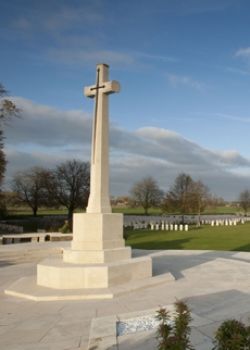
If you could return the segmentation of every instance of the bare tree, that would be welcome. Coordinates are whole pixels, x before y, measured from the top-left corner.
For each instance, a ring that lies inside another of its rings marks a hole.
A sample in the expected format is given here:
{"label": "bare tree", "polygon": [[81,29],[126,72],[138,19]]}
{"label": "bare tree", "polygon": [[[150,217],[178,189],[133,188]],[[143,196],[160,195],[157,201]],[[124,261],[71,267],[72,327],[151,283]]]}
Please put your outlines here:
{"label": "bare tree", "polygon": [[190,175],[183,173],[177,176],[175,180],[174,184],[171,189],[167,193],[163,203],[163,207],[164,211],[178,211],[183,214],[185,213],[189,213],[191,210],[191,197],[193,189],[193,186],[194,182]]}
{"label": "bare tree", "polygon": [[191,196],[191,205],[194,212],[197,213],[198,217],[198,222],[200,225],[200,216],[203,211],[204,211],[208,204],[210,196],[208,187],[205,185],[199,180],[200,181],[197,181],[193,182],[193,187],[192,191],[193,193]]}
{"label": "bare tree", "polygon": [[6,98],[7,92],[2,84],[0,82],[0,186],[1,186],[4,176],[6,165],[6,160],[5,155],[3,151],[4,147],[4,141],[3,143],[4,138],[3,125],[10,117],[19,115],[20,111],[12,101]]}
{"label": "bare tree", "polygon": [[163,196],[163,194],[158,185],[156,181],[156,180],[151,177],[146,177],[140,181],[135,184],[132,188],[130,192],[132,197],[132,200],[138,205],[142,206],[146,215],[148,214],[148,209],[152,207],[156,207],[161,205],[161,201]]}
{"label": "bare tree", "polygon": [[68,218],[71,222],[73,213],[76,208],[81,208],[85,209],[87,205],[88,201],[90,186],[90,167],[88,162],[83,162],[75,160],[67,161],[57,166],[55,170],[50,171],[50,173],[46,180],[46,187],[50,197],[54,198],[59,204],[66,207],[68,211]]}
{"label": "bare tree", "polygon": [[207,187],[200,181],[194,181],[189,174],[182,173],[176,177],[174,184],[170,190],[166,195],[163,204],[163,211],[174,211],[179,212],[183,214],[192,213],[197,213],[200,221],[200,215],[204,210],[208,202],[209,195],[209,191]]}
{"label": "bare tree", "polygon": [[45,180],[48,175],[48,170],[41,168],[35,167],[26,171],[17,173],[14,177],[12,183],[12,190],[16,193],[18,202],[27,204],[32,210],[34,216],[36,216],[39,208],[44,205],[48,205],[48,199],[47,192],[44,185],[45,184]]}
{"label": "bare tree", "polygon": [[239,202],[242,209],[244,210],[245,214],[246,215],[250,207],[250,190],[245,190],[241,192],[239,198]]}

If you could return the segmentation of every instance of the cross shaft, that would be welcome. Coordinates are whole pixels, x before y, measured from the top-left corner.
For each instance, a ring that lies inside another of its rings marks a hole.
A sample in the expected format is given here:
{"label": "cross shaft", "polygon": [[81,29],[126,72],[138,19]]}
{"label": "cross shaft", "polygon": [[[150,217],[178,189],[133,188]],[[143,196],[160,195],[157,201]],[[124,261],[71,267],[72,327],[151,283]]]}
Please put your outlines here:
{"label": "cross shaft", "polygon": [[87,211],[89,213],[111,213],[111,208],[109,194],[109,128],[108,105],[108,95],[119,91],[119,83],[115,81],[108,81],[108,66],[104,64],[98,64],[97,68],[96,85],[85,87],[84,92],[85,96],[92,98],[95,98],[95,105],[93,122],[92,133],[91,177],[90,184],[90,193]]}

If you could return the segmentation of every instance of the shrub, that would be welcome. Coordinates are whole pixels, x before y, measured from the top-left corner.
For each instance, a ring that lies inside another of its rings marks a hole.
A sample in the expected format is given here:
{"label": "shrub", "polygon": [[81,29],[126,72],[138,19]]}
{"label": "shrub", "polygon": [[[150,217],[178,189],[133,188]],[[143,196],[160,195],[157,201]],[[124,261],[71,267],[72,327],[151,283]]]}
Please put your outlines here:
{"label": "shrub", "polygon": [[194,349],[190,343],[189,336],[191,330],[189,326],[191,319],[190,311],[185,303],[181,301],[177,301],[175,304],[176,313],[173,322],[171,319],[169,314],[166,309],[162,308],[158,311],[156,317],[160,322],[157,332],[158,346],[158,350],[183,350]]}
{"label": "shrub", "polygon": [[218,329],[215,336],[215,342],[214,340],[215,345],[213,350],[250,350],[250,328],[244,325],[242,322],[233,319],[224,321]]}

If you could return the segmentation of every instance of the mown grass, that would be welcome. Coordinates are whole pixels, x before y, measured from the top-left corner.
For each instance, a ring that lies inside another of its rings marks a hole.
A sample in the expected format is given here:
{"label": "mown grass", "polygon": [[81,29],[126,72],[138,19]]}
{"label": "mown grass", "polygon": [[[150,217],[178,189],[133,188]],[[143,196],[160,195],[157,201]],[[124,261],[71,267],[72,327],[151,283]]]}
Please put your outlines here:
{"label": "mown grass", "polygon": [[236,226],[226,226],[212,227],[207,225],[199,228],[195,228],[191,229],[187,232],[181,231],[161,231],[139,230],[129,230],[125,233],[129,236],[125,243],[135,249],[163,249],[198,250],[213,250],[236,251],[250,251],[250,223],[240,224]]}
{"label": "mown grass", "polygon": [[[12,219],[16,218],[20,218],[32,216],[32,210],[28,207],[22,207],[18,208],[8,208],[8,217]],[[203,214],[234,214],[241,211],[239,208],[233,207],[221,206],[214,208],[207,208]],[[126,208],[126,207],[122,208],[114,207],[113,210],[114,213],[122,213],[128,215],[145,215],[143,207],[132,208],[130,207]],[[64,208],[54,209],[42,208],[37,211],[37,216],[58,215],[66,215],[68,211]],[[147,215],[161,215],[162,213],[160,208],[150,208]],[[81,210],[77,210],[77,212],[82,212]],[[172,214],[178,214],[177,212]]]}
{"label": "mown grass", "polygon": [[[127,207],[121,208],[116,207],[111,210],[115,213],[122,213],[128,215],[145,215],[144,209],[142,207],[130,208],[131,207],[125,208]],[[148,211],[148,215],[160,215],[162,214],[162,210],[159,208],[150,208]]]}
{"label": "mown grass", "polygon": [[[13,219],[17,219],[21,218],[22,219],[30,217],[34,216],[33,215],[32,210],[28,208],[17,208],[13,209],[8,209],[8,218]],[[38,213],[37,211],[37,216],[61,215],[65,215],[67,214],[67,210],[65,209],[48,209],[44,208],[46,209],[39,209]]]}

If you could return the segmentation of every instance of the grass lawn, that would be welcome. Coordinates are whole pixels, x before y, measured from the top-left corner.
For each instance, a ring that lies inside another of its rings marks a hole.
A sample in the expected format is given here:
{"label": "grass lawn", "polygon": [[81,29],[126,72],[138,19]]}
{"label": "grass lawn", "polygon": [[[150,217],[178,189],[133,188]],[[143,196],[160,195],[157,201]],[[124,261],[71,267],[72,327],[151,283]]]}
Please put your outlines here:
{"label": "grass lawn", "polygon": [[[8,219],[16,219],[21,218],[28,217],[32,216],[32,212],[30,208],[26,206],[18,208],[8,208]],[[202,214],[234,214],[240,211],[240,209],[235,207],[231,207],[221,206],[223,207],[209,208]],[[122,208],[114,207],[113,210],[114,213],[122,213],[128,215],[144,215],[144,210],[142,207],[134,208]],[[43,208],[39,208],[36,216],[53,215],[58,215],[67,214],[67,210],[64,208],[57,209]],[[161,208],[150,208],[148,212],[149,215],[161,215],[162,213]],[[82,212],[82,210],[76,210],[76,212]],[[177,212],[173,214],[178,214]]]}
{"label": "grass lawn", "polygon": [[128,239],[126,241],[126,245],[132,246],[132,248],[143,249],[164,249],[209,250],[241,251],[250,251],[250,223],[240,224],[236,226],[220,226],[218,227],[204,226],[200,228],[195,228],[191,229],[187,232],[181,231],[162,231],[140,230],[131,230],[127,231],[128,235]]}
{"label": "grass lawn", "polygon": [[[144,210],[142,207],[131,208],[127,207],[121,208],[116,207],[111,210],[115,213],[121,213],[129,215],[145,215]],[[159,208],[150,208],[148,211],[148,215],[161,215],[162,213],[161,209]]]}

